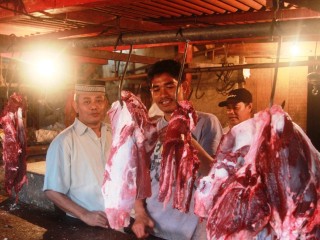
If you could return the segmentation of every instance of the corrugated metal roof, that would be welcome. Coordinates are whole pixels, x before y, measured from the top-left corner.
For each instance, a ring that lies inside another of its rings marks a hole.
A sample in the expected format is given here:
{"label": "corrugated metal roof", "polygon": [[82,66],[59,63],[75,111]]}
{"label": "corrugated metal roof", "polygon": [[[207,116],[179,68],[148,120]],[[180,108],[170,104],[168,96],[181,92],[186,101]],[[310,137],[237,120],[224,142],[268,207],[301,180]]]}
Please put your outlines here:
{"label": "corrugated metal roof", "polygon": [[22,5],[22,1],[10,0],[0,1],[0,34],[22,36],[32,36],[48,34],[53,33],[54,38],[65,37],[79,36],[79,32],[74,30],[82,30],[81,35],[93,35],[101,33],[109,35],[135,31],[144,32],[174,29],[194,27],[205,27],[215,25],[229,25],[271,21],[273,17],[291,19],[303,18],[312,16],[319,17],[319,13],[310,8],[302,7],[296,4],[282,2],[281,5],[272,6],[272,3],[277,1],[261,0],[131,0],[109,1],[76,0],[62,1],[48,1],[36,0],[31,2],[27,1]]}
{"label": "corrugated metal roof", "polygon": [[[18,0],[0,0],[0,52],[6,52],[15,41],[14,37],[32,41],[41,40],[73,39],[78,41],[80,47],[100,49],[112,51],[112,43],[118,42],[117,39],[122,41],[129,33],[129,38],[144,37],[144,41],[130,41],[138,47],[159,46],[165,44],[177,44],[177,39],[173,39],[172,35],[181,36],[187,30],[195,29],[193,35],[197,34],[206,28],[205,37],[200,37],[198,42],[194,41],[193,44],[207,44],[214,43],[214,39],[210,39],[211,34],[207,33],[215,27],[220,28],[216,31],[221,33],[221,28],[225,27],[226,31],[232,30],[229,34],[235,40],[238,34],[240,39],[247,38],[258,41],[259,34],[247,30],[255,31],[259,30],[264,31],[263,27],[253,28],[246,25],[270,23],[270,29],[273,20],[283,21],[305,19],[320,19],[320,7],[316,0],[288,0],[282,1],[278,0],[116,0],[49,0],[45,1],[41,0],[26,1]],[[84,57],[101,57],[98,53],[76,50]],[[90,41],[79,43],[84,37]],[[95,40],[100,37],[98,45],[90,39]],[[147,36],[152,36],[153,39],[146,41]],[[141,62],[153,62],[148,59]],[[101,42],[101,37],[108,39]],[[115,56],[118,61],[121,56]],[[158,36],[160,32],[165,34]],[[224,32],[223,36],[229,36]],[[156,40],[162,38],[160,42]],[[220,41],[226,40],[219,38]]]}

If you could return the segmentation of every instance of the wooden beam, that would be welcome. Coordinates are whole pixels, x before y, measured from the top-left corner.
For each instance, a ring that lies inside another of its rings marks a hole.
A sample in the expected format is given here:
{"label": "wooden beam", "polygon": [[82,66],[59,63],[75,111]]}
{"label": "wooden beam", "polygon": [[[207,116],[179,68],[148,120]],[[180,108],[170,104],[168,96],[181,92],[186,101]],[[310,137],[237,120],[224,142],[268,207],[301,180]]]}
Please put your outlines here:
{"label": "wooden beam", "polygon": [[[102,51],[92,50],[82,49],[76,48],[78,49],[71,49],[67,51],[73,55],[98,59],[102,59],[109,60],[122,61],[126,61],[127,59],[128,54],[119,53],[117,52]],[[156,62],[157,61],[162,60],[159,58],[149,57],[132,54],[130,60],[130,62],[137,63],[148,64],[152,64]]]}
{"label": "wooden beam", "polygon": [[[96,64],[100,64],[104,65],[108,63],[108,60],[122,61],[126,61],[127,59],[128,54],[106,51],[102,51],[86,49],[81,49],[77,48],[75,49],[71,49],[67,50],[67,54],[68,53],[73,57],[81,62],[87,62]],[[158,58],[144,56],[132,54],[130,60],[130,62],[136,63],[147,64],[147,65],[155,63],[155,62],[160,60],[162,59]],[[5,58],[12,59],[18,59],[21,55],[21,53],[15,52],[14,54],[8,53],[1,53],[1,56]]]}
{"label": "wooden beam", "polygon": [[[96,15],[91,12],[83,11],[77,15],[76,13],[68,14],[68,21],[86,21],[86,23],[93,24],[88,26],[53,32],[48,33],[34,36],[29,36],[25,39],[34,40],[48,40],[52,39],[73,38],[81,36],[82,37],[94,37],[100,35],[114,35],[118,34],[120,28],[124,32],[134,31],[144,31],[142,32],[154,31],[154,29],[163,30],[169,30],[173,28],[169,26],[163,26],[157,23],[148,22],[139,20],[124,18],[119,18],[113,17],[93,18],[93,20],[89,20],[85,16]],[[8,32],[12,32],[12,26],[8,24]],[[4,29],[1,30],[4,31]]]}
{"label": "wooden beam", "polygon": [[[147,77],[147,74],[135,74],[133,75],[129,75],[125,76],[125,80],[129,80],[144,79]],[[93,80],[103,81],[107,81],[105,82],[112,81],[117,81],[121,80],[121,76],[117,77],[113,77],[101,78],[97,78]]]}
{"label": "wooden beam", "polygon": [[[49,11],[47,12],[53,11],[57,11],[62,10],[64,13],[70,6],[71,8],[78,7],[93,7],[104,6],[125,5],[130,4],[134,2],[141,2],[141,0],[116,0],[118,1],[110,0],[45,0],[47,1],[39,0],[28,0],[23,2],[28,14],[36,12]],[[15,17],[16,14],[12,11],[1,9],[0,12],[0,19],[2,18]],[[4,5],[14,11],[15,7],[10,1]]]}

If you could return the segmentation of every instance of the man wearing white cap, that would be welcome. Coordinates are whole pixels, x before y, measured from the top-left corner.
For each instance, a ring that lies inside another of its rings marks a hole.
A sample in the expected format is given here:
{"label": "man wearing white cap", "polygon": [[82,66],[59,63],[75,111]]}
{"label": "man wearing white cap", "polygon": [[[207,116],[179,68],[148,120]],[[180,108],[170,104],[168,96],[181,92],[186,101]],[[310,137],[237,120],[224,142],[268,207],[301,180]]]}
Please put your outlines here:
{"label": "man wearing white cap", "polygon": [[107,219],[104,210],[104,204],[101,189],[104,173],[105,162],[111,146],[111,128],[106,125],[103,121],[106,115],[107,107],[107,102],[104,85],[82,84],[75,85],[75,93],[73,106],[77,114],[77,116],[73,124],[60,133],[52,142],[49,147],[46,158],[46,171],[43,189],[48,199],[65,212],[67,216],[79,219],[88,225],[93,226],[107,227]]}

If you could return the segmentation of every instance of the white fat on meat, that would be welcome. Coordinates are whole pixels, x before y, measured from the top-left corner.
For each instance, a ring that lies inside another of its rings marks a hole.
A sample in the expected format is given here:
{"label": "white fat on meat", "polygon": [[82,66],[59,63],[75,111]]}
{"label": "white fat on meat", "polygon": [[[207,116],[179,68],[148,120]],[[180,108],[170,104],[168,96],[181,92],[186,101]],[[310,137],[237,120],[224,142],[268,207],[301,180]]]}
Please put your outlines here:
{"label": "white fat on meat", "polygon": [[145,199],[151,195],[150,160],[150,156],[155,146],[158,137],[155,123],[150,121],[147,114],[147,109],[138,97],[128,91],[121,91],[122,104],[118,101],[113,103],[111,108],[108,112],[111,121],[113,137],[110,153],[105,166],[105,171],[102,192],[104,200],[106,214],[111,228],[116,229],[120,229],[129,225],[130,215],[136,199]]}
{"label": "white fat on meat", "polygon": [[243,122],[233,127],[230,131],[230,133],[234,139],[234,143],[231,151],[234,152],[241,148],[241,147],[251,145],[256,127],[253,121],[253,119],[249,119],[249,120]]}
{"label": "white fat on meat", "polygon": [[[113,103],[111,109],[108,113],[112,122],[113,130],[113,139],[110,157],[106,163],[105,170],[110,176],[105,176],[105,180],[102,189],[104,199],[105,209],[111,228],[118,229],[129,225],[130,213],[133,206],[136,194],[136,166],[131,162],[132,156],[132,150],[134,143],[134,139],[128,134],[127,136],[123,135],[124,128],[129,129],[128,133],[132,132],[131,128],[133,127],[133,120],[125,102],[123,102],[123,107],[119,101]],[[124,193],[124,189],[129,190]],[[132,177],[132,179],[127,179],[128,177]]]}

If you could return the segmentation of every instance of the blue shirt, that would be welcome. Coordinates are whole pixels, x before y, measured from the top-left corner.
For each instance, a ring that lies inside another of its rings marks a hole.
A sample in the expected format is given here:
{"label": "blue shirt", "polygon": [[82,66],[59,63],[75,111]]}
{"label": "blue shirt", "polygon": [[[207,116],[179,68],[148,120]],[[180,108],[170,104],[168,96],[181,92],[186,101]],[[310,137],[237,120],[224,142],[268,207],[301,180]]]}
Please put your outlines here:
{"label": "blue shirt", "polygon": [[[188,213],[183,213],[176,209],[172,208],[172,198],[165,207],[163,203],[158,201],[158,200],[160,169],[161,162],[162,144],[158,142],[152,155],[151,160],[152,196],[146,200],[147,204],[147,210],[151,217],[155,222],[155,226],[153,235],[166,239],[177,240],[182,240],[191,239],[197,226],[199,219],[194,213],[194,202],[193,197],[190,205],[190,209]],[[197,112],[198,117],[198,121],[196,126],[192,132],[192,134],[203,148],[212,156],[215,152],[222,136],[222,127],[217,117],[211,114],[201,112]],[[161,118],[158,123],[158,127],[159,131],[169,123],[163,118]],[[205,231],[203,234],[203,239],[207,238]]]}
{"label": "blue shirt", "polygon": [[92,130],[76,118],[74,123],[59,134],[51,143],[48,149],[46,157],[46,171],[43,190],[51,190],[65,194],[76,203],[90,211],[97,210],[104,211],[104,202],[101,190],[103,180],[105,164],[111,145],[111,128],[102,122],[101,135],[100,139]]}

